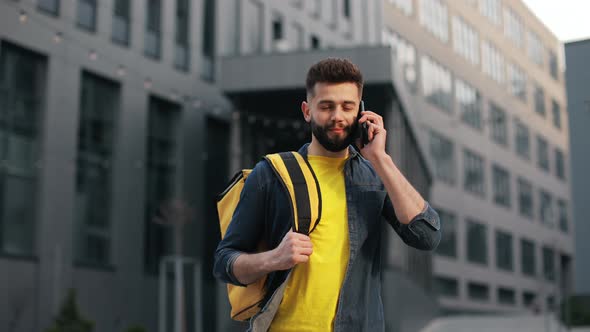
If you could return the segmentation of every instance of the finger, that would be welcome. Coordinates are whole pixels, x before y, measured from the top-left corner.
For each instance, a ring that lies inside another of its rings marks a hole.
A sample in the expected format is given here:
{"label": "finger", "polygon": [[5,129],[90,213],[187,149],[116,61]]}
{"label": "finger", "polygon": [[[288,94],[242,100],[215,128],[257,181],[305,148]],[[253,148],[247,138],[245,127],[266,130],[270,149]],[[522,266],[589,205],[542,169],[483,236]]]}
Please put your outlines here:
{"label": "finger", "polygon": [[359,118],[359,122],[362,123],[368,120],[370,120],[371,116],[371,112],[370,114],[368,111],[364,111],[366,112],[363,112],[361,117]]}
{"label": "finger", "polygon": [[313,247],[313,243],[310,241],[308,241],[302,240],[297,243],[303,248],[311,248]]}
{"label": "finger", "polygon": [[299,255],[295,257],[295,261],[298,263],[307,263],[309,260],[309,256],[307,255]]}
{"label": "finger", "polygon": [[374,113],[370,114],[366,114],[362,116],[359,120],[359,123],[363,123],[365,122],[377,124],[377,125],[382,127],[383,125],[383,121],[382,117]]}
{"label": "finger", "polygon": [[292,234],[293,238],[298,240],[305,241],[309,241],[311,240],[309,236],[306,235],[301,233],[296,233],[296,232]]}
{"label": "finger", "polygon": [[373,123],[378,125],[379,126],[383,126],[383,118],[379,115],[374,113],[367,116],[368,120]]}
{"label": "finger", "polygon": [[300,249],[299,254],[308,256],[312,254],[313,253],[313,249],[311,248],[301,248],[301,251]]}
{"label": "finger", "polygon": [[378,126],[373,123],[369,123],[368,131],[369,141],[372,141],[375,136],[378,132]]}

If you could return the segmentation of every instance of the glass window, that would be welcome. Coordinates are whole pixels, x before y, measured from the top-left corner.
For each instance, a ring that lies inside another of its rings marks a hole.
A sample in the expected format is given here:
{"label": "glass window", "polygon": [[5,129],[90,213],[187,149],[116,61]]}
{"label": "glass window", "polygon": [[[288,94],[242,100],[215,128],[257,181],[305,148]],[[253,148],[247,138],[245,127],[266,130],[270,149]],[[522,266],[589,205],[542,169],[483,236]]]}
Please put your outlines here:
{"label": "glass window", "polygon": [[551,77],[557,80],[559,79],[558,74],[558,61],[557,56],[555,52],[551,50],[549,50],[549,57],[550,71]]}
{"label": "glass window", "polygon": [[524,33],[524,29],[521,17],[514,11],[508,7],[504,7],[504,34],[519,48],[523,46]]}
{"label": "glass window", "polygon": [[506,112],[493,103],[490,102],[489,107],[490,116],[491,124],[491,136],[494,141],[499,144],[506,146],[508,145],[508,126]]}
{"label": "glass window", "polygon": [[479,38],[475,29],[461,18],[455,15],[452,22],[453,36],[453,46],[456,53],[462,56],[471,63],[475,65],[479,65]]}
{"label": "glass window", "polygon": [[[206,58],[205,62],[212,62],[211,58],[214,56],[215,42],[215,25],[216,21],[215,16],[216,12],[215,5],[215,0],[203,0],[203,11],[202,15],[203,19],[202,40],[202,55]],[[212,69],[207,68],[203,68],[201,71],[203,77],[213,77],[213,74],[211,73]],[[235,52],[235,49],[232,49],[237,46],[233,44],[231,52]],[[212,67],[214,65],[211,64],[207,67]],[[204,64],[203,67],[206,67]]]}
{"label": "glass window", "polygon": [[97,5],[96,0],[78,0],[77,13],[77,22],[78,26],[82,28],[92,32],[96,31],[97,13]]}
{"label": "glass window", "polygon": [[521,239],[521,261],[522,271],[523,275],[534,277],[536,274],[536,264],[535,245],[532,241],[525,239]]}
{"label": "glass window", "polygon": [[505,73],[504,71],[505,61],[503,56],[500,52],[494,45],[489,42],[484,40],[482,43],[482,69],[484,73],[500,84],[503,84],[505,80]]}
{"label": "glass window", "polygon": [[112,163],[115,135],[115,121],[119,108],[119,84],[87,72],[83,72],[80,105],[80,114],[78,134],[76,188],[76,222],[77,240],[76,261],[80,263],[103,266],[109,266],[111,259],[111,236],[110,231],[111,197]]}
{"label": "glass window", "polygon": [[517,181],[518,190],[519,196],[519,211],[520,215],[530,218],[534,217],[533,216],[533,191],[532,186],[530,182],[524,179],[519,177]]}
{"label": "glass window", "polygon": [[275,14],[272,23],[272,37],[274,41],[280,40],[283,39],[283,18],[279,14]]}
{"label": "glass window", "polygon": [[501,22],[501,0],[480,0],[479,3],[480,11],[482,15],[489,19],[489,21],[498,26]]}
{"label": "glass window", "polygon": [[530,138],[529,131],[528,127],[518,120],[515,120],[515,138],[516,150],[517,154],[525,159],[530,159]]}
{"label": "glass window", "polygon": [[464,189],[469,192],[481,197],[485,197],[485,178],[484,163],[483,158],[474,152],[473,152],[465,148],[464,153]]}
{"label": "glass window", "polygon": [[536,294],[533,292],[528,291],[524,291],[523,294],[523,303],[525,307],[530,308],[534,305],[536,298]]}
{"label": "glass window", "polygon": [[420,23],[431,33],[440,40],[445,43],[448,41],[448,16],[447,7],[444,1],[440,0],[420,0]]}
{"label": "glass window", "polygon": [[530,30],[529,30],[527,34],[528,55],[531,60],[535,63],[541,66],[543,65],[543,54],[545,49],[538,34]]}
{"label": "glass window", "polygon": [[60,0],[37,0],[37,4],[38,8],[44,12],[55,15],[59,15],[60,4]]}
{"label": "glass window", "polygon": [[539,190],[539,215],[541,223],[549,227],[553,227],[553,217],[552,198],[551,194],[543,190]]}
{"label": "glass window", "polygon": [[496,231],[496,264],[498,268],[504,270],[509,271],[513,271],[513,249],[512,236],[508,233],[501,231]]}
{"label": "glass window", "polygon": [[421,61],[422,86],[424,95],[427,101],[436,106],[440,109],[449,113],[452,113],[452,80],[450,71],[427,56],[422,56]]}
{"label": "glass window", "polygon": [[177,192],[176,179],[178,171],[180,106],[155,97],[150,97],[149,101],[147,149],[146,197],[145,206],[146,215],[145,226],[146,230],[145,263],[146,272],[157,273],[160,258],[166,255],[173,254],[172,249],[170,229],[167,225],[154,221],[170,222],[162,219],[166,217],[162,212],[173,204],[172,200]]}
{"label": "glass window", "polygon": [[555,272],[555,265],[554,250],[548,247],[543,247],[542,251],[543,255],[543,274],[546,280],[553,281],[556,279]]}
{"label": "glass window", "polygon": [[436,253],[439,255],[456,258],[457,256],[457,219],[455,214],[447,211],[443,209],[436,209],[437,213],[438,212],[441,223],[444,223],[445,227],[441,240],[437,248]]}
{"label": "glass window", "polygon": [[394,60],[400,65],[404,79],[411,93],[415,93],[417,89],[416,54],[415,47],[390,28],[385,28],[383,31],[383,36],[385,45],[390,45],[392,49]]}
{"label": "glass window", "polygon": [[557,199],[558,216],[559,220],[558,221],[560,230],[565,233],[567,233],[569,229],[568,221],[568,217],[567,204],[564,200],[559,199],[558,201]]}
{"label": "glass window", "polygon": [[435,289],[437,294],[442,297],[446,297],[455,298],[459,296],[459,292],[458,281],[454,278],[439,276],[435,278]]}
{"label": "glass window", "polygon": [[129,45],[130,33],[130,22],[131,18],[130,7],[130,0],[115,0],[113,6],[114,4],[114,11],[112,33],[112,40],[117,43],[123,45]]}
{"label": "glass window", "polygon": [[489,286],[481,283],[472,282],[468,282],[468,295],[470,299],[478,301],[488,301],[489,299]]}
{"label": "glass window", "polygon": [[527,86],[526,77],[522,69],[518,66],[509,62],[507,66],[509,85],[508,87],[511,94],[526,103],[527,95]]}
{"label": "glass window", "polygon": [[343,0],[343,14],[345,18],[349,18],[351,17],[351,13],[350,0]]}
{"label": "glass window", "polygon": [[473,220],[468,219],[466,222],[467,230],[466,234],[467,238],[467,257],[469,262],[487,265],[488,261],[487,240],[487,226],[483,224]]}
{"label": "glass window", "polygon": [[516,300],[514,299],[516,298],[514,289],[501,287],[499,288],[498,289],[498,301],[500,304],[507,305],[515,305]]}
{"label": "glass window", "polygon": [[456,102],[458,106],[462,121],[474,128],[480,130],[482,129],[482,106],[481,96],[478,90],[460,79],[455,79],[455,94]]}
{"label": "glass window", "polygon": [[155,59],[159,59],[161,55],[161,12],[162,8],[161,4],[161,0],[148,0],[146,4],[146,29],[144,37],[144,54]]}
{"label": "glass window", "polygon": [[318,36],[314,35],[311,35],[310,39],[311,43],[311,49],[319,49],[321,46],[320,40]]}
{"label": "glass window", "polygon": [[413,12],[413,1],[411,0],[387,0],[403,12],[406,16],[410,16]]}
{"label": "glass window", "polygon": [[539,114],[543,116],[545,116],[546,112],[545,103],[545,99],[544,92],[543,88],[537,85],[535,88],[534,96],[535,102],[535,111]]}
{"label": "glass window", "polygon": [[188,71],[190,55],[189,40],[190,4],[189,0],[177,0],[176,5],[176,20],[174,60],[175,69],[176,68],[183,71]]}
{"label": "glass window", "polygon": [[549,295],[547,298],[546,303],[548,312],[549,311],[554,311],[555,309],[555,296],[553,295]]}
{"label": "glass window", "polygon": [[455,160],[453,143],[447,138],[431,130],[430,135],[430,154],[436,166],[435,171],[437,178],[446,183],[454,185],[456,181]]}
{"label": "glass window", "polygon": [[0,159],[2,163],[0,170],[0,252],[13,255],[32,256],[36,251],[36,236],[37,228],[36,221],[38,186],[38,172],[36,166],[40,157],[41,122],[43,118],[44,100],[46,81],[47,59],[41,55],[2,41],[0,47]]}
{"label": "glass window", "polygon": [[542,169],[542,170],[549,171],[549,151],[548,144],[546,139],[540,136],[537,136],[537,149],[538,167]]}
{"label": "glass window", "polygon": [[506,207],[511,207],[510,186],[510,177],[508,171],[504,168],[497,165],[493,165],[492,170],[494,197],[494,202],[499,205]]}
{"label": "glass window", "polygon": [[272,26],[272,37],[273,49],[276,51],[283,52],[289,47],[286,43],[287,41],[285,37],[283,18],[279,13],[275,13],[271,22]]}
{"label": "glass window", "polygon": [[560,179],[565,180],[566,176],[565,175],[565,158],[563,153],[560,149],[556,148],[555,151],[555,168],[556,176]]}
{"label": "glass window", "polygon": [[552,100],[552,106],[553,122],[554,126],[559,129],[561,128],[561,114],[560,107],[556,100]]}
{"label": "glass window", "polygon": [[321,47],[320,38],[318,36],[312,35],[311,36],[311,48],[312,50],[316,50],[320,48]]}

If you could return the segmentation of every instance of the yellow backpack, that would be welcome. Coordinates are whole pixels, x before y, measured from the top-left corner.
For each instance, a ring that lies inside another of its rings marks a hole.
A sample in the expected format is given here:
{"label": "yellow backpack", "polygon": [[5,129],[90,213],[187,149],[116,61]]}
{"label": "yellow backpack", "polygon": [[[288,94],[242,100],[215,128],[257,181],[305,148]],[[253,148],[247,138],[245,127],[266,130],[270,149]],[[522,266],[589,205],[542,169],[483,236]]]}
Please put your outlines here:
{"label": "yellow backpack", "polygon": [[[290,198],[290,204],[294,222],[293,230],[307,235],[314,229],[321,217],[321,199],[319,185],[311,167],[308,163],[298,152],[284,152],[266,155],[265,158],[282,183]],[[227,285],[228,296],[231,306],[231,318],[235,320],[246,321],[260,311],[265,294],[264,285],[267,277],[264,277],[246,287]],[[222,238],[224,237],[232,218],[241,196],[245,181],[252,170],[245,169],[240,171],[235,175],[226,189],[218,196],[217,207]],[[258,246],[261,252],[264,248],[264,243]]]}

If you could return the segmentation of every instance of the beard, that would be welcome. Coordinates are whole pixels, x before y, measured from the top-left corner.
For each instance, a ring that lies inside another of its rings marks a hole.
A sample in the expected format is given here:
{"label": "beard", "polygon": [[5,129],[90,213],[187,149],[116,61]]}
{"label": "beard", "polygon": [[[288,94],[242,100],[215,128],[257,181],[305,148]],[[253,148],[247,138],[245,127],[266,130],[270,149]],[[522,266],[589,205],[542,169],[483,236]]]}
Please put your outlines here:
{"label": "beard", "polygon": [[330,123],[325,126],[321,126],[316,123],[312,116],[310,124],[312,133],[321,145],[327,150],[331,152],[339,152],[345,149],[354,142],[358,128],[358,123],[355,121],[350,127],[350,125],[343,128],[344,133],[342,137],[338,137],[330,138],[328,135],[329,131],[336,126],[335,122]]}

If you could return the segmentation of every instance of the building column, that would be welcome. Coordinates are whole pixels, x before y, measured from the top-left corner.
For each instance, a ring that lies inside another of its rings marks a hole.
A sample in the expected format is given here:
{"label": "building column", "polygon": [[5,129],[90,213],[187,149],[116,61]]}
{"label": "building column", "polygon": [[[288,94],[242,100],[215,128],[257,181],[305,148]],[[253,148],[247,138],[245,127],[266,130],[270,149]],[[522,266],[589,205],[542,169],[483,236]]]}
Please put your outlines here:
{"label": "building column", "polygon": [[63,57],[54,56],[49,58],[46,91],[46,103],[41,123],[42,133],[40,137],[41,165],[39,173],[37,252],[39,260],[38,285],[38,313],[36,330],[43,330],[49,326],[53,317],[58,311],[72,283],[72,267],[74,247],[73,243],[75,224],[75,191],[76,163],[79,110],[80,72],[78,67],[65,62]]}

